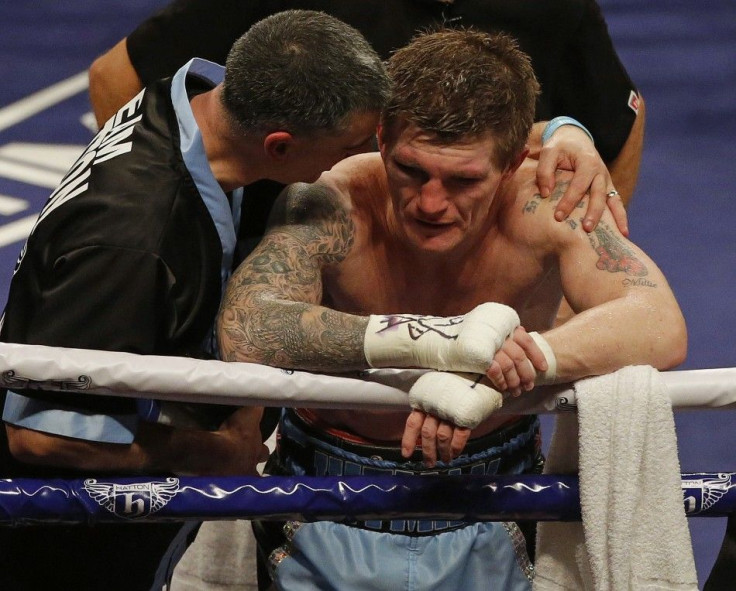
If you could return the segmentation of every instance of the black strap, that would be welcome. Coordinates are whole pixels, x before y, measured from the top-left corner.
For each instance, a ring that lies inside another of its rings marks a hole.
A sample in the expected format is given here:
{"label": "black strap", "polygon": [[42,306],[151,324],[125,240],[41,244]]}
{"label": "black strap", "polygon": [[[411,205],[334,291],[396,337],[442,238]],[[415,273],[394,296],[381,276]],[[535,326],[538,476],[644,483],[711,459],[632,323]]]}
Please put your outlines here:
{"label": "black strap", "polygon": [[727,528],[722,546],[713,568],[705,585],[703,591],[732,591],[736,586],[736,516],[732,514],[728,516],[728,523]]}

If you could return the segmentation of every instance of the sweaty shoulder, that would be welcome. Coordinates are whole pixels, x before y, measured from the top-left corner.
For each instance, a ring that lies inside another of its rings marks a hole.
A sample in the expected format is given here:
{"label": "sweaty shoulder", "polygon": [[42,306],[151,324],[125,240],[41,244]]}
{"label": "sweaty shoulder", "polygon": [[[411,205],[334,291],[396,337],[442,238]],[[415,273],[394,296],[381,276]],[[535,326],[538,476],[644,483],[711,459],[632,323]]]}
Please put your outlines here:
{"label": "sweaty shoulder", "polygon": [[374,217],[380,212],[386,211],[384,205],[388,197],[385,169],[379,152],[370,152],[349,157],[339,162],[329,171],[323,173],[318,181],[346,199],[349,204],[354,215],[360,215],[365,214]]}
{"label": "sweaty shoulder", "polygon": [[338,162],[332,169],[322,174],[319,180],[329,183],[337,189],[357,200],[361,199],[366,195],[373,195],[377,193],[385,193],[386,183],[385,169],[379,152],[369,152],[355,155]]}
{"label": "sweaty shoulder", "polygon": [[277,200],[272,210],[269,225],[271,231],[288,227],[293,231],[300,227],[326,230],[349,225],[352,227],[356,216],[362,217],[360,211],[364,204],[371,201],[364,196],[369,192],[368,188],[376,177],[376,173],[383,170],[380,164],[380,155],[376,154],[377,160],[369,155],[359,155],[341,161],[329,171],[325,172],[313,183],[295,183],[285,188]]}

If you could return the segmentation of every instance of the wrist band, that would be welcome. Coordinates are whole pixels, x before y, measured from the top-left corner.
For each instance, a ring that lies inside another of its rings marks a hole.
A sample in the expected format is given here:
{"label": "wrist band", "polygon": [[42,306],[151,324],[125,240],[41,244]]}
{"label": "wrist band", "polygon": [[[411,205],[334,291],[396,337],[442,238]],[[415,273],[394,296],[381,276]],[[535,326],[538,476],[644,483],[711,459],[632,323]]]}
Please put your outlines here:
{"label": "wrist band", "polygon": [[546,339],[542,335],[537,332],[529,332],[529,337],[530,335],[545,356],[549,368],[543,373],[537,373],[537,377],[535,381],[535,385],[548,385],[555,382],[557,371],[557,362],[556,357],[551,347]]}
{"label": "wrist band", "polygon": [[565,125],[571,125],[579,128],[585,132],[594,144],[594,140],[592,135],[587,128],[574,118],[566,116],[560,116],[554,118],[548,122],[543,131],[542,136],[542,145],[544,145],[551,137],[558,128]]}

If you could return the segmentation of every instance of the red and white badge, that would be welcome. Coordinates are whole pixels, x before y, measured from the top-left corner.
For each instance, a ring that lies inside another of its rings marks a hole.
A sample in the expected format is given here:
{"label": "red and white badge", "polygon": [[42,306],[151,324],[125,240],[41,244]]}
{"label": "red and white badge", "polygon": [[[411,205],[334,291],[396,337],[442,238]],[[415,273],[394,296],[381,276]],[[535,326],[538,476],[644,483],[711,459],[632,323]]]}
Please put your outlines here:
{"label": "red and white badge", "polygon": [[628,101],[628,105],[638,116],[639,106],[639,102],[640,100],[638,95],[633,89],[630,93]]}

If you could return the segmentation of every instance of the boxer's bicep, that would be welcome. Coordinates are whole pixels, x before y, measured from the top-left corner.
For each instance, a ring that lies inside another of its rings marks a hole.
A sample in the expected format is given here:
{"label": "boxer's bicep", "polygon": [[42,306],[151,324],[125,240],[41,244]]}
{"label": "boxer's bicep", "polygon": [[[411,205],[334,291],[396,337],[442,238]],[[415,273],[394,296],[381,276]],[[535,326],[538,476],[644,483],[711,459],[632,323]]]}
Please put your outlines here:
{"label": "boxer's bicep", "polygon": [[576,313],[571,319],[544,334],[556,357],[557,365],[556,380],[560,382],[572,381],[588,376],[610,373],[627,365],[650,365],[658,369],[668,369],[682,362],[687,348],[687,334],[681,311],[662,273],[648,256],[619,232],[609,214],[604,214],[604,218],[590,234],[581,235],[573,234],[559,255],[560,273],[564,295]]}
{"label": "boxer's bicep", "polygon": [[351,252],[355,231],[349,208],[344,205],[339,195],[318,185],[302,185],[288,189],[279,199],[278,210],[270,229],[262,241],[238,268],[229,281],[218,317],[217,328],[221,356],[226,360],[253,362],[309,370],[348,370],[365,367],[362,343],[367,319],[341,313],[321,306],[322,294],[322,272],[325,267],[337,265]]}
{"label": "boxer's bicep", "polygon": [[225,305],[240,304],[246,306],[254,306],[266,299],[271,299],[318,304],[322,295],[322,271],[324,267],[341,262],[347,255],[353,244],[355,228],[348,209],[337,193],[322,185],[297,184],[287,188],[276,203],[268,232],[259,244],[235,272],[229,283],[225,299]]}
{"label": "boxer's bicep", "polygon": [[597,227],[590,233],[583,231],[578,222],[578,227],[571,227],[576,223],[572,220],[569,229],[570,235],[564,239],[559,252],[560,277],[564,295],[576,313],[612,300],[624,297],[630,294],[632,289],[642,288],[655,289],[666,283],[660,271],[648,256],[639,248],[622,235],[610,219],[610,214],[606,214]]}

